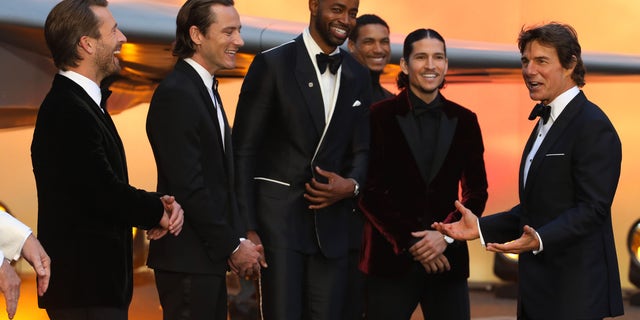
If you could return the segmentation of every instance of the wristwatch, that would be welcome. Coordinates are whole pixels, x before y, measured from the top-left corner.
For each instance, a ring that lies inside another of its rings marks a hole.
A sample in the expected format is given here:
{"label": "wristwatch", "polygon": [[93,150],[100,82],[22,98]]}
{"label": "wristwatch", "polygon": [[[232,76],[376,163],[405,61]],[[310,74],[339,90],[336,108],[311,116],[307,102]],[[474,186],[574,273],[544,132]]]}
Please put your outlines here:
{"label": "wristwatch", "polygon": [[356,197],[358,196],[360,192],[360,188],[359,184],[355,179],[351,179],[354,183],[354,191],[353,196]]}
{"label": "wristwatch", "polygon": [[444,234],[443,233],[443,237],[446,243],[448,244],[452,244],[454,241],[454,239]]}

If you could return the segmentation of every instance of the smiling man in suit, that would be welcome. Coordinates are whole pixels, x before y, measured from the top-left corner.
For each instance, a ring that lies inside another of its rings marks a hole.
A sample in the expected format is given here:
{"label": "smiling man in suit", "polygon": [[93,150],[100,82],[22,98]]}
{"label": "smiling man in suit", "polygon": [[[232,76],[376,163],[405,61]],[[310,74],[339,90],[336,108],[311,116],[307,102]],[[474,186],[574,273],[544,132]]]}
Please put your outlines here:
{"label": "smiling man in suit", "polygon": [[522,64],[522,74],[531,99],[542,102],[534,108],[529,120],[540,118],[525,147],[520,167],[519,204],[510,210],[478,219],[464,205],[456,204],[464,216],[460,221],[452,224],[435,223],[434,227],[456,239],[472,239],[480,237],[489,251],[519,254],[519,290],[518,319],[600,319],[624,314],[611,218],[611,207],[619,179],[621,164],[621,142],[610,120],[598,106],[589,101],[580,89],[584,84],[585,71],[576,32],[571,26],[555,23],[545,25],[522,29],[518,41]]}
{"label": "smiling man in suit", "polygon": [[310,25],[303,33],[292,41],[257,55],[249,68],[240,93],[234,128],[234,138],[241,212],[249,223],[250,239],[263,244],[269,268],[262,273],[264,317],[273,320],[323,319],[330,320],[339,319],[346,286],[348,239],[348,215],[354,214],[352,198],[357,195],[366,173],[368,146],[368,109],[371,99],[371,89],[368,70],[338,48],[347,38],[354,26],[359,4],[359,0],[309,0]]}
{"label": "smiling man in suit", "polygon": [[39,108],[31,149],[32,161],[38,195],[38,238],[52,259],[51,276],[48,289],[38,300],[39,306],[45,309],[52,320],[126,320],[133,289],[133,255],[132,226],[146,229],[155,228],[150,237],[158,238],[169,232],[177,236],[182,229],[183,213],[180,206],[173,198],[137,189],[129,185],[124,147],[108,111],[104,108],[109,93],[100,89],[101,80],[121,70],[117,55],[126,40],[110,11],[106,0],[63,0],[50,11],[45,24],[45,38],[55,64],[60,70],[54,77],[52,87]]}
{"label": "smiling man in suit", "polygon": [[158,169],[158,191],[173,192],[185,209],[185,223],[181,237],[160,239],[150,242],[148,265],[154,269],[157,288],[163,310],[163,319],[200,320],[210,319],[223,320],[227,318],[227,296],[225,276],[228,267],[242,276],[257,276],[259,272],[258,259],[261,255],[261,246],[255,246],[251,241],[242,239],[246,234],[238,215],[234,183],[233,147],[231,141],[231,132],[217,88],[216,71],[235,68],[237,52],[244,43],[240,34],[241,22],[233,0],[187,0],[179,11],[176,20],[176,42],[172,53],[179,58],[173,70],[159,85],[152,98],[147,119],[147,131]]}
{"label": "smiling man in suit", "polygon": [[480,129],[476,115],[471,111],[445,98],[440,91],[444,86],[448,65],[445,41],[439,33],[431,29],[417,29],[406,36],[400,65],[402,70],[398,77],[398,87],[403,90],[397,96],[375,104],[371,108],[371,148],[369,170],[359,207],[367,218],[364,228],[362,256],[360,268],[366,275],[366,319],[409,319],[419,302],[425,319],[447,319],[468,320],[470,316],[467,279],[469,275],[468,252],[466,242],[454,242],[429,226],[434,222],[458,216],[453,202],[461,195],[461,201],[480,214],[484,209],[487,198],[487,182],[483,157],[484,148]]}

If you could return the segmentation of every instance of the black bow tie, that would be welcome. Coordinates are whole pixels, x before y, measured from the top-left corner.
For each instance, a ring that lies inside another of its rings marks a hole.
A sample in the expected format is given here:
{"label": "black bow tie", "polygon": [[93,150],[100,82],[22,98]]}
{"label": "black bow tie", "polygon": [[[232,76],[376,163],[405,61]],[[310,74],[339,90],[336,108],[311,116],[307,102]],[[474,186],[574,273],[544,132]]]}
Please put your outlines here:
{"label": "black bow tie", "polygon": [[320,53],[316,55],[319,70],[321,74],[324,74],[328,64],[329,70],[332,74],[336,74],[336,73],[340,66],[342,58],[341,54],[328,55],[324,53]]}
{"label": "black bow tie", "polygon": [[531,113],[528,118],[530,120],[535,120],[537,116],[538,117],[542,118],[543,124],[546,124],[550,116],[551,107],[547,105],[544,105],[541,103],[535,105]]}
{"label": "black bow tie", "polygon": [[100,107],[104,110],[106,110],[107,103],[107,99],[108,99],[112,92],[112,91],[107,88],[101,88],[101,100]]}

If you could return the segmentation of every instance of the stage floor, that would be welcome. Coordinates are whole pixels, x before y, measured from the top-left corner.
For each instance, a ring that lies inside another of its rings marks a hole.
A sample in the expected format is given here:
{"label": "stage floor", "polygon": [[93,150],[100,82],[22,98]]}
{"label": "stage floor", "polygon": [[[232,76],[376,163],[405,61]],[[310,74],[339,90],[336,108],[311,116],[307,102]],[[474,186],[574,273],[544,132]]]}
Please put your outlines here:
{"label": "stage floor", "polygon": [[[496,298],[492,284],[470,283],[471,320],[516,320],[516,299]],[[129,312],[129,320],[161,320],[162,317],[152,272],[148,271],[136,272],[133,299]],[[49,320],[45,311],[37,308],[35,280],[30,276],[23,278],[18,310],[14,320]],[[625,320],[640,319],[640,307],[630,306],[627,299],[625,299],[625,315],[614,319],[619,320]],[[0,301],[0,320],[8,319],[5,310],[5,303],[3,297]],[[421,313],[418,309],[410,320],[423,320]],[[241,320],[236,318],[230,320]]]}

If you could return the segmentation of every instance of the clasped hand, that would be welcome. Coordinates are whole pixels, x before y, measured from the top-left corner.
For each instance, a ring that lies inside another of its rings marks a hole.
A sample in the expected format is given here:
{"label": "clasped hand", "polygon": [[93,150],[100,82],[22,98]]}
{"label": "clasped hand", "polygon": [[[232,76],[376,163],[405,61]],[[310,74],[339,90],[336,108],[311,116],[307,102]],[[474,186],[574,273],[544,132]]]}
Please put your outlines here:
{"label": "clasped hand", "polygon": [[440,273],[450,270],[450,265],[448,260],[443,253],[446,249],[447,245],[443,238],[442,234],[439,231],[426,230],[412,233],[412,236],[419,239],[416,243],[409,248],[409,251],[412,255],[415,261],[419,261],[423,266],[427,273]]}
{"label": "clasped hand", "polygon": [[228,260],[228,265],[233,272],[246,279],[257,279],[260,275],[260,268],[262,267],[266,268],[267,265],[264,259],[264,247],[260,244],[256,245],[249,238],[241,241],[236,251],[232,253]]}
{"label": "clasped hand", "polygon": [[166,195],[161,198],[164,208],[164,212],[158,226],[147,231],[147,238],[150,240],[156,240],[161,238],[168,233],[170,233],[175,236],[179,235],[182,229],[184,221],[184,212],[179,203],[175,201],[175,197]]}

